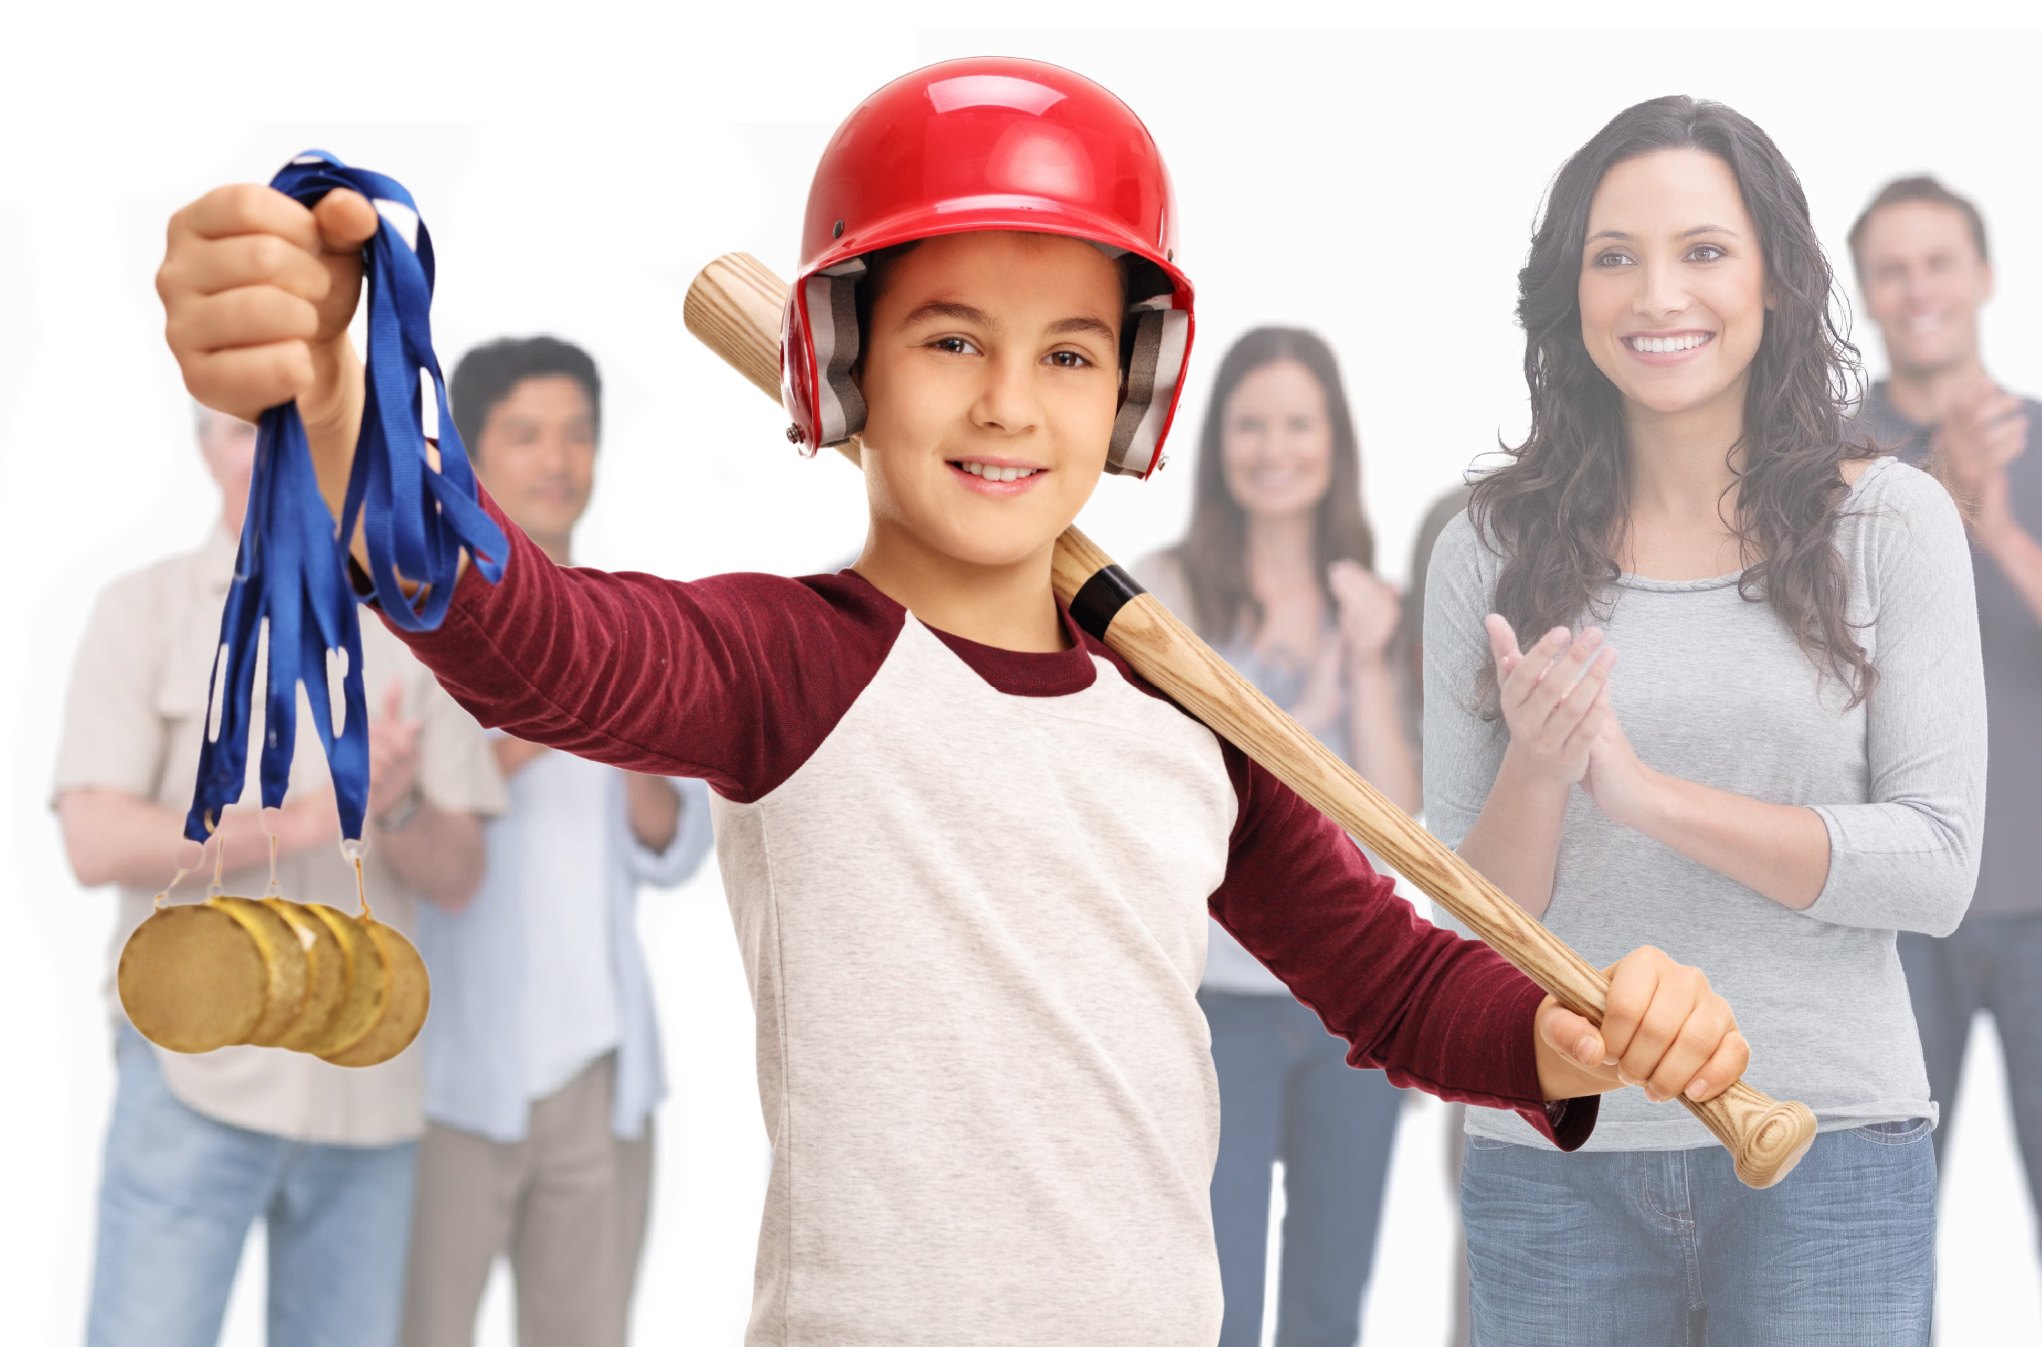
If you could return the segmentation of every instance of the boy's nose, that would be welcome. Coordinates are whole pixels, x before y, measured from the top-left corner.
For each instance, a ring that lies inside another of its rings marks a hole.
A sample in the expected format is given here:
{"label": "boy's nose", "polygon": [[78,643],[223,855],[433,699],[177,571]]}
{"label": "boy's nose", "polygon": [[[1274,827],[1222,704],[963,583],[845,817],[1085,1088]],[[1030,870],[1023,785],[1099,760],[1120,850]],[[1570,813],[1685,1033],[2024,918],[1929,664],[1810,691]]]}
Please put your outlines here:
{"label": "boy's nose", "polygon": [[982,427],[1001,430],[1011,434],[1032,429],[1040,419],[1039,403],[1035,394],[1033,362],[995,356],[987,359],[985,376],[972,412],[974,422]]}

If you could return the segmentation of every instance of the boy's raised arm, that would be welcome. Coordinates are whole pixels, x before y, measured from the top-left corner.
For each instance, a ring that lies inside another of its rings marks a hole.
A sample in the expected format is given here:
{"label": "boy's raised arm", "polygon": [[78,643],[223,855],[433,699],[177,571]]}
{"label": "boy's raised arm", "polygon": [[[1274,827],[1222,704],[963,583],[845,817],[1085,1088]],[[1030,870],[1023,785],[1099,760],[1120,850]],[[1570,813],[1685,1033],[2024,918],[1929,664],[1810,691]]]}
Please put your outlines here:
{"label": "boy's raised arm", "polygon": [[830,706],[848,705],[858,687],[839,672],[871,664],[872,656],[844,649],[846,624],[832,619],[831,599],[804,582],[766,575],[728,575],[687,583],[645,574],[557,566],[483,493],[482,502],[511,543],[502,579],[493,585],[472,569],[462,579],[442,624],[433,632],[391,628],[430,669],[445,689],[485,726],[505,728],[516,737],[638,772],[705,779],[730,799],[756,799],[791,770],[782,760],[812,738],[803,730]]}
{"label": "boy's raised arm", "polygon": [[[768,577],[729,577],[700,585],[558,568],[484,497],[512,545],[505,577],[492,586],[463,564],[457,603],[436,632],[396,631],[472,715],[526,739],[641,772],[704,778],[731,797],[750,798],[778,771],[793,708],[810,718],[828,702],[827,652],[810,629],[826,601],[795,582]],[[276,405],[296,401],[326,504],[339,517],[364,413],[364,371],[348,332],[362,289],[361,251],[381,219],[360,193],[336,189],[310,209],[269,186],[245,184],[217,188],[173,215],[156,284],[166,312],[166,337],[191,394],[205,406],[251,421]],[[359,529],[350,547],[359,566],[368,561]]]}

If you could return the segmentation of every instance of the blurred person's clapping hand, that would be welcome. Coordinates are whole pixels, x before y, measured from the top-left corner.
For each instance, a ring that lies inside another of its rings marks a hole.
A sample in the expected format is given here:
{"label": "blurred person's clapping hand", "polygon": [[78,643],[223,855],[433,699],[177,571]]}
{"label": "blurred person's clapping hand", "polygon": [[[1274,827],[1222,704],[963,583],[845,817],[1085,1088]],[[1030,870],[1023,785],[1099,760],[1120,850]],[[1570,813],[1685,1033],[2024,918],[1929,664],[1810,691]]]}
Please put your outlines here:
{"label": "blurred person's clapping hand", "polygon": [[2007,467],[2027,448],[2027,419],[2021,398],[1999,387],[1981,372],[1979,379],[1939,426],[1933,441],[1933,462],[1938,474],[1965,508],[1974,533],[1982,538],[2013,521],[2008,494]]}

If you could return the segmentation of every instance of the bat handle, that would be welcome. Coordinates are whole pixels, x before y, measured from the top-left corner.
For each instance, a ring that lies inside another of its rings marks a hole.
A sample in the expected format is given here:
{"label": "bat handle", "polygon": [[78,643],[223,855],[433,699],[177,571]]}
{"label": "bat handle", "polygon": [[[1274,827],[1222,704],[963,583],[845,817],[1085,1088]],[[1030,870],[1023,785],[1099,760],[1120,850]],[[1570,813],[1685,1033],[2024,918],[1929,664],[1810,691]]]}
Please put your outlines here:
{"label": "bat handle", "polygon": [[1802,1102],[1777,1101],[1739,1080],[1713,1100],[1700,1104],[1681,1096],[1682,1103],[1713,1132],[1732,1155],[1738,1179],[1753,1189],[1771,1187],[1788,1173],[1811,1146],[1816,1133],[1816,1116]]}

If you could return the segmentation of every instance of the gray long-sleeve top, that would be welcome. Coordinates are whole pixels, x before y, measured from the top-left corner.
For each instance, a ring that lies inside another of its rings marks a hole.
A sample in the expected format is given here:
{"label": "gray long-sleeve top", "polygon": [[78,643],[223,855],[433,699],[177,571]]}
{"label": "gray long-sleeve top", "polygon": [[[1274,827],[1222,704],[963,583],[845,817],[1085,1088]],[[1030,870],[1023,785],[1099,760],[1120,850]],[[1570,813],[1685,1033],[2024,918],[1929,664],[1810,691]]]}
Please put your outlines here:
{"label": "gray long-sleeve top", "polygon": [[[1597,604],[1610,642],[1622,655],[1611,680],[1611,703],[1642,761],[1658,771],[1761,800],[1812,807],[1828,829],[1831,868],[1816,903],[1793,911],[1640,833],[1613,825],[1579,786],[1570,791],[1546,924],[1598,967],[1648,943],[1704,970],[1732,1006],[1754,1053],[1747,1080],[1772,1095],[1807,1102],[1824,1130],[1935,1114],[1894,935],[1900,929],[1946,935],[1961,919],[1977,877],[1986,763],[1985,701],[1969,553],[1955,505],[1932,477],[1892,459],[1877,460],[1854,483],[1834,540],[1848,571],[1848,615],[1880,675],[1871,697],[1853,708],[1837,676],[1819,670],[1766,602],[1740,598],[1736,574],[1688,582],[1623,576]],[[1463,514],[1444,531],[1431,558],[1425,619],[1424,789],[1428,827],[1456,847],[1480,814],[1508,743],[1508,728],[1477,713],[1475,673],[1489,657],[1482,619],[1491,610],[1500,561]],[[1588,1150],[1661,1150],[1714,1144],[1709,1134],[1676,1103],[1652,1104],[1635,1088],[1608,1097]],[[1469,1133],[1497,1140],[1546,1144],[1515,1117],[1474,1108]]]}

